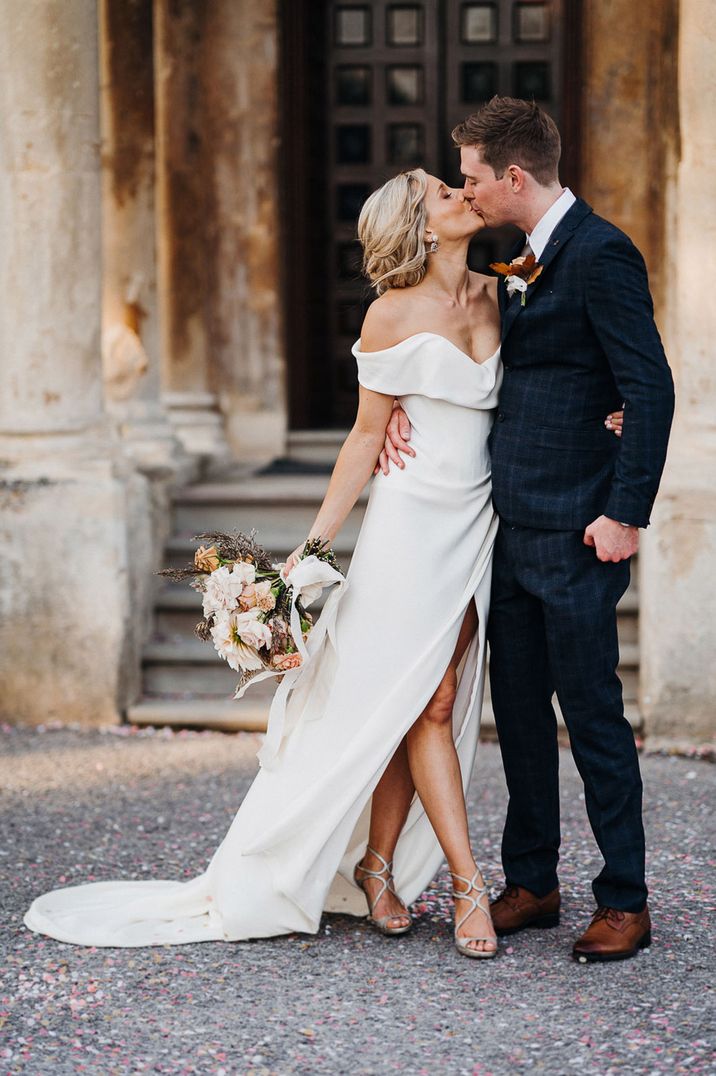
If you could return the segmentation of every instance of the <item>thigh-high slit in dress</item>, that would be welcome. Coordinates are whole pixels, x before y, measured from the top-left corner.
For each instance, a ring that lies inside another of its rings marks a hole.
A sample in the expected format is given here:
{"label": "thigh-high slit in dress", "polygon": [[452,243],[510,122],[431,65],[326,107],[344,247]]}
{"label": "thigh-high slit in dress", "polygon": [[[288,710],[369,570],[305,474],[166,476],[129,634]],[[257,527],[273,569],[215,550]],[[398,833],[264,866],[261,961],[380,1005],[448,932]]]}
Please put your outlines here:
{"label": "thigh-high slit in dress", "polygon": [[[354,866],[366,849],[372,792],[399,744],[435,692],[453,655],[468,603],[475,601],[479,625],[458,666],[453,732],[466,790],[475,758],[484,685],[485,641],[496,517],[492,507],[487,441],[502,375],[499,350],[480,364],[442,336],[424,331],[381,351],[364,353],[354,344],[359,381],[369,389],[397,396],[410,419],[415,457],[405,457],[405,468],[375,475],[347,579],[336,601],[328,603],[314,631],[320,642],[306,662],[279,686],[270,710],[267,743],[259,756],[263,764],[206,869],[191,880],[109,880],[56,889],[36,897],[23,919],[31,930],[80,945],[128,947],[267,937],[295,931],[317,932],[323,911],[367,915],[365,894],[352,881]],[[408,905],[420,895],[439,869],[444,855],[416,794],[394,854],[396,891]]]}

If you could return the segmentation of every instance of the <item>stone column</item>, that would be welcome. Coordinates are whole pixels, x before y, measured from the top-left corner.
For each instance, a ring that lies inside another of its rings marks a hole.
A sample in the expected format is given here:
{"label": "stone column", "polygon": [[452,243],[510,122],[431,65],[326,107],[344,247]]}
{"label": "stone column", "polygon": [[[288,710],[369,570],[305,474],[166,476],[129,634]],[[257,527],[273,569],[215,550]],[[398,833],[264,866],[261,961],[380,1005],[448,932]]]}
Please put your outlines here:
{"label": "stone column", "polygon": [[716,731],[716,454],[716,304],[712,295],[716,269],[716,188],[712,179],[716,162],[716,131],[711,104],[716,93],[716,27],[710,0],[680,0],[678,43],[679,159],[666,191],[667,240],[665,265],[664,340],[676,380],[677,408],[667,467],[650,528],[645,532],[641,589],[642,707],[648,737],[695,742],[710,740]]}
{"label": "stone column", "polygon": [[209,5],[184,0],[154,0],[154,44],[157,168],[157,236],[165,401],[180,439],[191,454],[215,460],[228,458],[228,448],[211,369],[207,308],[209,285],[206,242],[207,164],[209,150],[203,125],[200,77],[205,22]]}
{"label": "stone column", "polygon": [[206,203],[207,272],[210,283],[207,304],[211,360],[232,453],[243,461],[267,460],[284,453],[287,427],[286,374],[283,349],[278,178],[278,17],[276,0],[256,4],[250,0],[217,0],[208,6],[202,37],[202,128],[208,149]]}
{"label": "stone column", "polygon": [[0,295],[0,477],[2,566],[0,570],[0,680],[0,713],[4,720],[36,723],[57,719],[94,725],[117,720],[127,688],[125,654],[129,613],[127,522],[128,499],[139,497],[143,480],[134,478],[115,449],[103,409],[100,346],[101,276],[101,237],[98,90],[97,14],[95,0],[5,0],[0,15],[0,98],[4,103],[0,151]]}
{"label": "stone column", "polygon": [[140,694],[141,651],[153,628],[153,607],[159,581],[154,574],[164,563],[164,551],[171,524],[171,494],[174,486],[195,476],[197,466],[177,438],[161,399],[161,343],[157,288],[155,190],[153,26],[152,0],[99,0],[103,271],[102,286],[102,350],[106,407],[124,452],[149,483],[129,505],[130,588],[132,612],[127,650],[128,665],[136,672],[130,702]]}
{"label": "stone column", "polygon": [[102,346],[107,410],[115,420],[126,451],[143,471],[153,477],[172,476],[182,467],[181,448],[161,402],[160,333],[157,286],[154,197],[155,177],[152,0],[100,0],[100,38],[103,242]]}
{"label": "stone column", "polygon": [[677,33],[679,0],[611,0],[607,3],[586,3],[582,5],[582,100],[580,193],[598,212],[626,232],[642,252],[647,264],[651,288],[660,316],[664,284],[664,211],[668,171],[676,149],[677,133],[677,70],[675,41]]}

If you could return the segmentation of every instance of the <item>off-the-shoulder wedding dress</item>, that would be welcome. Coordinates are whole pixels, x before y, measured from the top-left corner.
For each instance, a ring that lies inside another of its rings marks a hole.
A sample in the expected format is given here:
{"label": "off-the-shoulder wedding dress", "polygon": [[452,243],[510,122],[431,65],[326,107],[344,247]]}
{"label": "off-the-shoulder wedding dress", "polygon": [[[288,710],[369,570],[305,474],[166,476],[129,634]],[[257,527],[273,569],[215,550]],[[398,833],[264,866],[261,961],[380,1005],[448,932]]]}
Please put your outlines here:
{"label": "off-the-shoulder wedding dress", "polygon": [[[268,721],[275,741],[226,834],[203,873],[190,880],[110,880],[57,889],[35,898],[23,920],[30,929],[76,945],[129,947],[257,938],[297,931],[317,932],[323,911],[367,915],[366,895],[353,884],[353,868],[366,849],[372,793],[390,758],[435,691],[452,657],[467,604],[476,601],[480,627],[460,662],[453,728],[465,789],[469,781],[477,745],[484,680],[485,636],[496,520],[492,506],[487,441],[502,375],[499,350],[479,364],[444,336],[422,331],[382,351],[365,353],[353,345],[361,385],[398,397],[411,422],[415,457],[372,478],[366,512],[347,577],[318,650],[297,673],[277,715],[275,698]],[[438,871],[444,854],[416,795],[394,856],[395,887],[407,905],[416,899]]]}

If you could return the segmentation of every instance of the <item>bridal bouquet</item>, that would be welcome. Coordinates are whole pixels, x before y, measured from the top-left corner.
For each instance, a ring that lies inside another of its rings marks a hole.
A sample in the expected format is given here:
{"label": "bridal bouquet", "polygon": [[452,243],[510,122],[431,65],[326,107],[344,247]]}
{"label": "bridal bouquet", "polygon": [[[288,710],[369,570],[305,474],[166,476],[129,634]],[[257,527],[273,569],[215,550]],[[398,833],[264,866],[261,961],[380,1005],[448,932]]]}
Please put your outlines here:
{"label": "bridal bouquet", "polygon": [[253,530],[248,536],[242,533],[226,534],[218,532],[196,535],[194,540],[208,543],[197,548],[193,564],[184,568],[162,570],[158,574],[177,580],[192,578],[191,586],[202,594],[203,616],[193,631],[203,641],[212,641],[219,655],[241,675],[235,697],[239,698],[251,680],[284,673],[301,665],[306,654],[305,644],[313,625],[313,619],[306,607],[318,598],[324,587],[342,579],[343,575],[332,549],[320,537],[306,542],[298,562],[285,577],[281,574],[286,564],[272,562],[271,557],[256,541]]}

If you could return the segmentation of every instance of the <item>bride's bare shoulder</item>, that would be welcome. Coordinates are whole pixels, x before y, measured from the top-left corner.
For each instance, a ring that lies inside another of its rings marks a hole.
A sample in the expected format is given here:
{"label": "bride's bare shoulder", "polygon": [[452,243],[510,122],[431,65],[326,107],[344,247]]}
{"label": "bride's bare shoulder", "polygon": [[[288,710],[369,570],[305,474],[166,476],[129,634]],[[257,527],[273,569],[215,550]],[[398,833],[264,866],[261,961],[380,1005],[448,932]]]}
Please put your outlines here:
{"label": "bride's bare shoulder", "polygon": [[400,342],[406,335],[405,323],[409,312],[410,303],[404,289],[391,288],[372,302],[365,315],[361,330],[361,348],[363,352],[376,351],[391,347]]}

